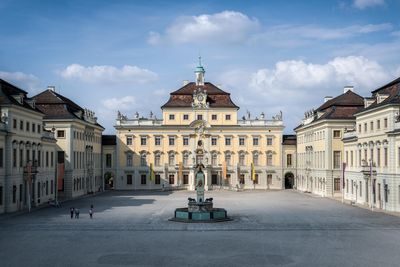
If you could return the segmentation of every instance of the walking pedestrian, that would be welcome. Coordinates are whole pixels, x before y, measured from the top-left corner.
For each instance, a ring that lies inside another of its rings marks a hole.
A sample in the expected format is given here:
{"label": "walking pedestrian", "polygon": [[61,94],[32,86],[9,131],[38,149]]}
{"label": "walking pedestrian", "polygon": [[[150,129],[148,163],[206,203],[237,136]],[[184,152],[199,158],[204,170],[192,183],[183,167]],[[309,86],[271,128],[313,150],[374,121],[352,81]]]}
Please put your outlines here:
{"label": "walking pedestrian", "polygon": [[90,217],[92,220],[93,216],[93,210],[91,207],[89,210]]}
{"label": "walking pedestrian", "polygon": [[75,211],[75,218],[78,219],[79,219],[79,212],[80,212],[78,208],[76,208]]}
{"label": "walking pedestrian", "polygon": [[70,210],[70,214],[72,220],[74,216],[74,207],[71,207]]}

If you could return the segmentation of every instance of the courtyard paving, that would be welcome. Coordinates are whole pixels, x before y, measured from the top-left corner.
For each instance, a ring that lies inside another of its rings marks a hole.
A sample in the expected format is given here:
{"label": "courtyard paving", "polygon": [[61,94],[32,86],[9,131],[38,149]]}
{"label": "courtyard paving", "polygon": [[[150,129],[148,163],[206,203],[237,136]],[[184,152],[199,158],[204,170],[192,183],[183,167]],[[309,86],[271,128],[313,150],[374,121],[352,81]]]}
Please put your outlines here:
{"label": "courtyard paving", "polygon": [[[333,200],[287,190],[285,191],[246,191],[242,192],[220,191],[207,192],[206,197],[214,197],[214,206],[226,208],[233,221],[221,223],[187,224],[167,221],[172,217],[175,207],[185,207],[188,197],[194,197],[194,193],[185,191],[165,192],[124,192],[114,191],[88,198],[68,202],[61,208],[52,207],[41,209],[29,214],[0,218],[0,266],[215,266],[223,265],[228,266],[400,266],[400,217],[379,213],[343,204]],[[69,210],[73,206],[80,209],[80,219],[70,219]],[[94,204],[94,218],[90,220],[88,212],[91,204]]]}

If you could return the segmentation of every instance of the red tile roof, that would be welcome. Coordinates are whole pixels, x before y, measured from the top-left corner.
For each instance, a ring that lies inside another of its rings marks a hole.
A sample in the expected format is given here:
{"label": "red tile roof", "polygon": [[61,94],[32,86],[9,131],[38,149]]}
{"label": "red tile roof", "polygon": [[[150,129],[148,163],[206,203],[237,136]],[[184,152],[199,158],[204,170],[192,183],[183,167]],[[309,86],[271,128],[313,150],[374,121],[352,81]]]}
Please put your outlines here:
{"label": "red tile roof", "polygon": [[230,93],[228,93],[220,89],[211,83],[207,82],[203,85],[197,85],[193,82],[191,82],[186,85],[170,94],[170,97],[166,104],[163,105],[162,108],[169,107],[191,107],[193,100],[193,94],[195,90],[201,89],[202,91],[206,91],[207,95],[207,101],[211,107],[218,108],[234,108],[239,109],[239,107],[233,103],[230,97]]}

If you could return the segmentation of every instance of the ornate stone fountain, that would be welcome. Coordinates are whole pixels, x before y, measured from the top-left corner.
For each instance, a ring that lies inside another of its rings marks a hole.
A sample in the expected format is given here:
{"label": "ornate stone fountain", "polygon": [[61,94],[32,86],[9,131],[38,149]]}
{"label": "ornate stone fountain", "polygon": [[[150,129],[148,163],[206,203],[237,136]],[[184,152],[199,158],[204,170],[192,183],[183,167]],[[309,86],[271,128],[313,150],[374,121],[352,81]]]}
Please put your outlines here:
{"label": "ornate stone fountain", "polygon": [[186,222],[219,222],[232,220],[227,216],[227,211],[222,208],[213,208],[213,198],[204,199],[204,182],[205,176],[202,170],[205,167],[201,164],[197,164],[196,169],[195,177],[195,181],[196,199],[188,198],[188,208],[178,208],[175,210],[174,217],[170,219],[171,221]]}

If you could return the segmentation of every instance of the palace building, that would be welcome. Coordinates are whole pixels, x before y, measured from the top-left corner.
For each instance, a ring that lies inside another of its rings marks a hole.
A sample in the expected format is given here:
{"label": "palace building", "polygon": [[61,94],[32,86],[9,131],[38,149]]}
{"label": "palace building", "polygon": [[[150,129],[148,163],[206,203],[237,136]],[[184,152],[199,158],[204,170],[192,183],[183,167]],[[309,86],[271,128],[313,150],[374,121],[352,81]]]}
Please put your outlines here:
{"label": "palace building", "polygon": [[397,79],[373,91],[371,97],[364,98],[364,107],[355,114],[355,120],[352,128],[348,128],[343,137],[345,155],[343,160],[346,164],[344,176],[344,198],[373,208],[399,212],[400,210],[400,78]]}
{"label": "palace building", "polygon": [[[229,93],[209,82],[205,82],[205,71],[200,62],[195,71],[195,82],[185,82],[181,88],[171,93],[169,99],[162,107],[162,118],[157,118],[151,112],[149,118],[141,117],[137,112],[131,119],[119,112],[116,122],[116,151],[115,156],[116,166],[113,181],[114,189],[140,189],[185,188],[194,191],[194,168],[197,163],[202,163],[205,167],[205,190],[220,188],[254,188],[265,189],[270,188],[280,189],[284,187],[282,160],[282,135],[284,127],[281,113],[268,120],[263,112],[257,117],[251,117],[249,113],[244,118],[238,118],[239,107],[233,102]],[[109,152],[111,158],[113,153]]]}
{"label": "palace building", "polygon": [[345,86],[343,94],[334,98],[330,97],[326,97],[320,107],[306,112],[304,118],[298,127],[294,128],[297,138],[297,175],[295,183],[298,190],[309,192],[322,196],[333,197],[341,194],[340,181],[342,174],[343,148],[344,147],[342,139],[344,131],[354,127],[355,119],[354,114],[362,109],[364,105],[364,101],[362,97],[353,92],[353,87]]}

